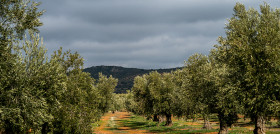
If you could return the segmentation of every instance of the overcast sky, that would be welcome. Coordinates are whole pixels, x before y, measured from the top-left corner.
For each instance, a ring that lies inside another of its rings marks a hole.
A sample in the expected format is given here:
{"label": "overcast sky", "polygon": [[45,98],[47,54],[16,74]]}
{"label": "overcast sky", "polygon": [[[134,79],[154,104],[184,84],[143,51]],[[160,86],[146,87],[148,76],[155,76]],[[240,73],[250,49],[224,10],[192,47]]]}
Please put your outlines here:
{"label": "overcast sky", "polygon": [[[49,54],[61,47],[65,50],[77,51],[85,60],[85,67],[104,65],[112,65],[150,69],[162,68],[179,67],[184,65],[184,60],[187,60],[189,56],[195,53],[201,53],[207,55],[215,43],[216,45],[218,36],[224,36],[224,28],[228,18],[232,17],[234,5],[238,2],[243,3],[247,8],[252,7],[258,9],[260,4],[263,4],[263,0],[168,0],[49,0],[42,2],[41,8],[47,10],[41,18],[41,20],[44,24],[40,29],[45,44]],[[274,8],[280,8],[280,4],[279,0],[265,1]]]}

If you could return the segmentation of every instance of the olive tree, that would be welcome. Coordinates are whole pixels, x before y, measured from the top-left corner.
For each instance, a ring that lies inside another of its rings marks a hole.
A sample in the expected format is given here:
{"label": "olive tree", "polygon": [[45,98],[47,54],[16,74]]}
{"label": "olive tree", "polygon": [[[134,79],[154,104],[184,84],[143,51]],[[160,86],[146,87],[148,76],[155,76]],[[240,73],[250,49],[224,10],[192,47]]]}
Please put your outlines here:
{"label": "olive tree", "polygon": [[[77,53],[70,53],[72,51],[62,52],[62,48],[54,53],[50,58],[46,55],[47,50],[44,47],[43,42],[37,33],[37,27],[42,25],[38,18],[44,13],[38,11],[38,3],[27,0],[1,0],[0,3],[0,84],[0,133],[26,133],[31,131],[35,133],[91,133],[91,123],[99,120],[102,114],[107,111],[112,98],[112,94],[117,83],[117,80],[111,77],[100,76],[97,84],[89,73],[83,72],[83,58]],[[27,29],[29,32],[27,35]]]}
{"label": "olive tree", "polygon": [[[37,7],[39,4],[34,2],[30,3],[29,1],[25,0],[2,0],[0,3],[0,75],[0,128],[0,132],[14,132],[21,128],[15,121],[13,117],[19,116],[19,109],[13,102],[11,97],[14,97],[16,90],[13,85],[19,85],[18,77],[16,77],[17,71],[16,70],[17,66],[16,55],[12,53],[13,42],[23,39],[23,36],[26,30],[37,30],[37,27],[42,25],[38,18],[42,15],[42,12],[39,12]],[[23,120],[18,120],[19,122]],[[22,129],[18,131],[23,131]]]}
{"label": "olive tree", "polygon": [[219,133],[224,134],[228,133],[228,128],[232,126],[238,119],[237,113],[244,113],[244,107],[239,103],[241,103],[238,91],[238,87],[237,87],[233,84],[232,79],[234,76],[230,73],[231,71],[229,67],[225,64],[219,62],[219,55],[217,55],[217,50],[213,49],[209,55],[209,60],[210,62],[205,66],[212,71],[206,76],[206,78],[214,83],[211,86],[212,94],[213,92],[212,97],[213,101],[211,102],[213,107],[212,112],[217,113],[220,125]]}
{"label": "olive tree", "polygon": [[100,96],[98,100],[100,101],[98,108],[102,111],[103,114],[109,111],[110,107],[114,106],[113,105],[113,94],[114,90],[117,85],[118,79],[111,77],[113,76],[108,77],[104,75],[101,73],[99,73],[99,79],[97,81],[96,87],[98,91],[98,95]]}
{"label": "olive tree", "polygon": [[228,24],[226,26],[226,37],[220,37],[218,40],[220,45],[215,46],[217,47],[219,57],[219,61],[225,64],[229,68],[231,77],[230,82],[235,86],[241,99],[246,112],[251,118],[255,125],[254,133],[258,134],[261,133],[265,133],[264,126],[265,120],[267,115],[272,114],[280,110],[279,107],[280,103],[279,95],[280,91],[279,84],[280,77],[279,73],[280,69],[279,67],[280,59],[280,27],[279,23],[280,17],[280,13],[279,9],[271,9],[269,5],[265,4],[260,6],[260,12],[252,8],[246,10],[244,5],[237,3],[234,9],[233,17],[228,20]]}
{"label": "olive tree", "polygon": [[139,108],[137,108],[137,104],[134,100],[134,94],[129,90],[128,90],[126,95],[125,93],[125,97],[124,104],[125,110],[129,111],[127,112],[132,112],[137,114],[137,112]]}
{"label": "olive tree", "polygon": [[[171,73],[167,73],[161,74],[158,77],[155,72],[154,74],[152,73],[150,77],[157,77],[161,78],[158,80],[160,80],[158,85],[152,85],[151,88],[152,95],[154,96],[155,100],[154,111],[156,111],[161,115],[166,117],[166,126],[172,126],[172,119],[171,119],[174,109],[173,102],[175,101],[173,97],[174,85]],[[153,76],[154,75],[156,76]],[[160,88],[157,88],[158,87]]]}
{"label": "olive tree", "polygon": [[132,104],[136,104],[133,106],[134,110],[133,111],[137,114],[139,114],[147,116],[149,119],[152,115],[154,117],[153,119],[154,121],[158,121],[158,116],[156,113],[155,115],[153,109],[154,103],[154,99],[148,87],[148,82],[147,77],[149,76],[145,75],[142,75],[144,76],[138,76],[134,78],[134,85],[133,85],[131,93],[132,93],[133,100],[135,103],[132,102]]}
{"label": "olive tree", "polygon": [[83,72],[83,58],[77,53],[71,53],[71,51],[62,52],[62,47],[52,55],[52,59],[56,60],[56,62],[60,64],[60,66],[63,70],[63,74],[66,75],[66,80],[64,81],[65,85],[62,95],[58,96],[58,100],[61,105],[55,110],[54,115],[54,119],[52,123],[53,126],[52,131],[55,133],[86,133],[91,131],[91,123],[95,121],[100,117],[101,113],[97,108],[99,103],[97,101],[98,95],[96,87],[94,85],[94,79],[90,77],[90,73]]}
{"label": "olive tree", "polygon": [[208,57],[204,55],[199,54],[195,54],[190,57],[189,58],[184,69],[182,70],[186,71],[186,75],[187,74],[185,78],[186,82],[186,89],[184,90],[189,90],[190,94],[190,97],[192,101],[192,108],[193,114],[202,114],[204,121],[204,128],[209,129],[211,128],[208,117],[209,115],[212,111],[213,105],[212,107],[213,98],[215,93],[213,89],[213,82],[209,79],[207,78],[212,70],[207,66],[209,62]]}
{"label": "olive tree", "polygon": [[191,99],[191,92],[188,87],[189,83],[189,81],[185,79],[188,75],[187,70],[186,72],[184,67],[183,69],[178,69],[170,74],[172,74],[173,89],[172,97],[173,103],[173,115],[175,115],[179,117],[187,116],[191,116],[193,112],[193,101],[195,101]]}
{"label": "olive tree", "polygon": [[179,91],[183,94],[184,93],[186,98],[178,100],[183,100],[184,106],[185,108],[181,109],[186,116],[192,116],[197,114],[201,114],[204,120],[203,128],[207,129],[211,129],[211,125],[208,118],[210,114],[214,113],[218,113],[220,124],[220,133],[227,133],[228,128],[237,120],[237,113],[240,111],[236,109],[241,109],[236,97],[236,91],[231,84],[228,76],[229,72],[225,65],[220,64],[214,57],[218,55],[215,50],[212,50],[209,56],[199,54],[195,54],[190,57],[189,58],[184,68],[180,70],[178,70],[174,73],[176,85],[179,85],[180,89]]}
{"label": "olive tree", "polygon": [[173,107],[174,109],[173,103],[174,99],[173,94],[174,85],[173,82],[173,78],[171,74],[169,73],[161,74],[155,71],[145,75],[136,77],[134,81],[134,85],[132,89],[133,97],[134,95],[135,101],[141,109],[139,112],[149,117],[153,116],[153,121],[157,121],[161,122],[163,120],[158,118],[160,117],[158,116],[165,116],[166,118],[166,124],[164,124],[168,126],[172,125],[172,122],[171,117],[173,113]]}
{"label": "olive tree", "polygon": [[112,99],[112,101],[113,99],[112,104],[110,108],[110,112],[111,110],[113,114],[115,111],[123,111],[125,108],[125,103],[127,94],[119,94],[113,93]]}

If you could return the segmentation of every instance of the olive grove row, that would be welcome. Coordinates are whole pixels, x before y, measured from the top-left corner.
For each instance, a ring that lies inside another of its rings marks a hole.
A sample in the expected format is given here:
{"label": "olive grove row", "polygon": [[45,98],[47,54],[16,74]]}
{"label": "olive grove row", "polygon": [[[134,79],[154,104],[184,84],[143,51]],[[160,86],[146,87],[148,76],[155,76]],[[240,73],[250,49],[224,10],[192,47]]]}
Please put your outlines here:
{"label": "olive grove row", "polygon": [[38,33],[37,27],[42,25],[39,19],[43,12],[38,11],[38,3],[24,0],[2,0],[0,4],[0,133],[25,133],[29,132],[40,133],[92,133],[92,123],[99,120],[102,115],[108,111],[112,100],[113,92],[117,83],[117,79],[100,74],[97,82],[87,73],[83,72],[83,60],[78,53],[71,53],[71,51],[62,52],[62,48],[56,51],[49,58],[46,52],[42,40],[37,33]]}
{"label": "olive grove row", "polygon": [[265,133],[264,125],[269,116],[279,116],[280,106],[280,9],[271,9],[269,5],[265,4],[260,6],[260,12],[254,9],[250,9],[246,10],[244,5],[237,3],[234,9],[233,17],[229,19],[226,25],[226,37],[218,37],[219,44],[214,46],[208,56],[199,54],[195,54],[187,60],[183,68],[173,72],[161,74],[154,72],[147,75],[139,76],[135,78],[133,87],[126,101],[127,109],[135,113],[145,115],[152,118],[157,122],[159,116],[166,116],[166,125],[172,125],[171,115],[178,116],[192,116],[198,113],[202,115],[205,122],[204,127],[208,129],[211,128],[208,118],[210,113],[217,113],[219,120],[221,134],[228,133],[228,129],[238,118],[237,114],[242,114],[250,118],[255,125],[254,134]]}

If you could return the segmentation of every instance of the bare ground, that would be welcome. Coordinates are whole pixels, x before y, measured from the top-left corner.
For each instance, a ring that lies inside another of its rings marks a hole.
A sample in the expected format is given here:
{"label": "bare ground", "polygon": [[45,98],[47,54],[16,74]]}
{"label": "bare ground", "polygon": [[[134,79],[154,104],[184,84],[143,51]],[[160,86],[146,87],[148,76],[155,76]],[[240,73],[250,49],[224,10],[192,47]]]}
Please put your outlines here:
{"label": "bare ground", "polygon": [[[122,122],[120,121],[128,119],[131,115],[127,112],[115,112],[114,114],[110,113],[105,114],[101,119],[102,121],[101,125],[94,130],[95,132],[93,133],[98,134],[110,134],[121,133],[138,134],[152,134],[145,130],[133,129],[132,128],[123,126]],[[112,124],[115,124],[113,127]]]}

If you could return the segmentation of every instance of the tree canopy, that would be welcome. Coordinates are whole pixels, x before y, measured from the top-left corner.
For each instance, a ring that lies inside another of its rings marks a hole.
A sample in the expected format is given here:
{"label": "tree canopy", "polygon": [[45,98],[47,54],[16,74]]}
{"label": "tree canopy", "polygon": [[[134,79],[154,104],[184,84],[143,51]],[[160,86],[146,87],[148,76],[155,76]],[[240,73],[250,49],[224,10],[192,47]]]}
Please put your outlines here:
{"label": "tree canopy", "polygon": [[112,102],[112,96],[114,88],[116,87],[117,79],[110,77],[108,78],[101,74],[97,82],[91,77],[89,73],[83,72],[83,58],[77,52],[73,53],[70,51],[63,52],[62,48],[54,52],[51,57],[48,57],[47,52],[41,38],[38,33],[38,26],[42,25],[39,18],[43,12],[38,10],[39,3],[22,0],[1,0],[0,5],[0,65],[0,133],[25,133],[30,132],[47,134],[48,133],[92,133],[92,123],[99,120],[104,113],[107,112]]}
{"label": "tree canopy", "polygon": [[237,3],[235,7],[233,17],[229,21],[226,27],[226,37],[221,37],[218,39],[219,43],[216,47],[219,56],[217,59],[222,63],[229,67],[231,79],[228,80],[236,87],[238,94],[245,109],[247,114],[250,116],[255,123],[255,128],[254,133],[264,133],[264,123],[265,117],[280,110],[279,93],[279,74],[280,70],[279,66],[280,42],[280,24],[279,26],[280,14],[279,9],[272,10],[269,5],[265,3],[266,4],[260,6],[260,12],[251,8],[246,10],[244,5]]}

